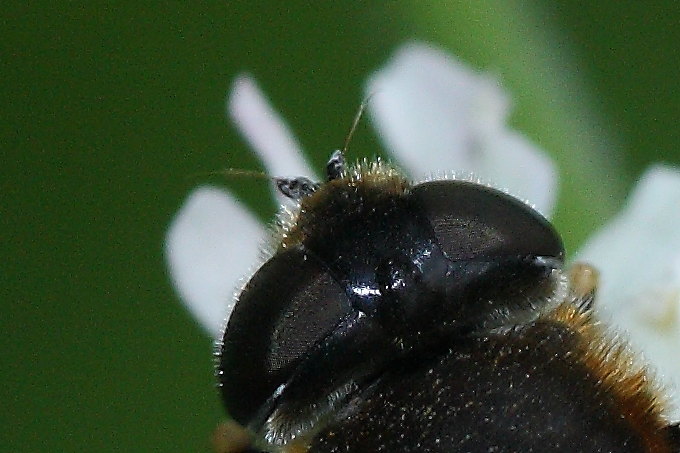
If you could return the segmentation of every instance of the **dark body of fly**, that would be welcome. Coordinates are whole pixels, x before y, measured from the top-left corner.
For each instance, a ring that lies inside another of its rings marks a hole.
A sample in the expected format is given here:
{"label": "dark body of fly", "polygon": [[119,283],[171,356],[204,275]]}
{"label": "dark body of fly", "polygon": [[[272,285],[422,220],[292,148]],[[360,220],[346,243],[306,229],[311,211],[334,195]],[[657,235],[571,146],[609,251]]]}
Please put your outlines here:
{"label": "dark body of fly", "polygon": [[300,200],[299,210],[282,225],[279,249],[253,276],[241,293],[220,345],[218,371],[223,398],[229,414],[253,433],[253,451],[365,452],[508,452],[513,451],[652,452],[679,451],[676,426],[667,426],[658,398],[643,372],[632,368],[626,351],[601,333],[591,318],[590,305],[594,291],[581,289],[562,267],[564,252],[560,238],[542,216],[523,203],[497,190],[466,181],[433,181],[411,186],[395,169],[376,162],[345,171],[341,155],[336,153],[328,164],[329,181],[320,186],[305,180],[279,180],[282,192]]}

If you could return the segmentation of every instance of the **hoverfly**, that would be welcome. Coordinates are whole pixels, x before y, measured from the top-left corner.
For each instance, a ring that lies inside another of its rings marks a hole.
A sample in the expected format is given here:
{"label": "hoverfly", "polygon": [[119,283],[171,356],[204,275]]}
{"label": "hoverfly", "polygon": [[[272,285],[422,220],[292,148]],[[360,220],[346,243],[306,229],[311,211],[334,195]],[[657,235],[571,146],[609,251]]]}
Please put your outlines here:
{"label": "hoverfly", "polygon": [[643,367],[637,367],[627,349],[594,321],[592,310],[596,289],[596,274],[588,265],[565,266],[562,240],[548,221],[530,207],[508,194],[474,182],[444,179],[412,184],[394,167],[378,160],[347,167],[342,152],[336,151],[328,162],[324,184],[301,178],[276,180],[281,193],[296,201],[299,207],[280,223],[278,248],[243,288],[217,351],[219,387],[227,410],[252,436],[252,451],[291,452],[680,452],[680,428],[665,421],[663,399]]}

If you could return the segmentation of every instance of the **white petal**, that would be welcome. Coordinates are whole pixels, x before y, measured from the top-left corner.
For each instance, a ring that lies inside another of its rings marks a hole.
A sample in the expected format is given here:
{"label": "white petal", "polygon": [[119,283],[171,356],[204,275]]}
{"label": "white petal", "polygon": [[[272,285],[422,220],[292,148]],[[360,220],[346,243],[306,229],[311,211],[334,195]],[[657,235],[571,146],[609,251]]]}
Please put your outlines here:
{"label": "white petal", "polygon": [[227,103],[227,108],[229,115],[241,133],[262,161],[268,174],[272,176],[289,177],[304,176],[313,178],[315,174],[304,158],[300,147],[294,136],[282,119],[269,103],[257,85],[254,79],[247,75],[241,75],[235,79]]}
{"label": "white petal", "polygon": [[266,235],[265,230],[255,217],[230,195],[220,189],[209,187],[202,187],[195,190],[187,199],[170,226],[165,243],[165,251],[172,280],[180,296],[191,312],[211,334],[217,335],[233,307],[234,293],[238,288],[239,281],[260,259],[260,248]]}
{"label": "white petal", "polygon": [[556,182],[556,173],[549,159],[525,139],[505,126],[509,103],[496,80],[472,70],[438,50],[422,44],[411,44],[401,48],[387,65],[369,78],[367,92],[374,95],[368,107],[373,120],[387,147],[416,179],[443,170],[474,174],[482,179],[491,181],[494,185],[531,202],[546,215],[550,213],[554,202]]}
{"label": "white petal", "polygon": [[645,173],[635,190],[626,209],[592,238],[578,255],[577,259],[594,265],[601,270],[601,284],[599,289],[598,304],[602,312],[616,324],[627,330],[634,345],[640,348],[666,381],[675,387],[675,418],[680,420],[680,361],[677,356],[680,349],[680,172],[667,167],[655,166]]}
{"label": "white petal", "polygon": [[[551,159],[523,136],[515,131],[508,130],[489,138],[486,144],[486,152],[480,153],[479,164],[484,170],[485,178],[492,182],[494,186],[505,189],[512,194],[521,199],[526,200],[545,216],[550,217],[557,198],[557,171]],[[499,159],[502,159],[499,166]],[[508,164],[512,169],[507,168]]]}

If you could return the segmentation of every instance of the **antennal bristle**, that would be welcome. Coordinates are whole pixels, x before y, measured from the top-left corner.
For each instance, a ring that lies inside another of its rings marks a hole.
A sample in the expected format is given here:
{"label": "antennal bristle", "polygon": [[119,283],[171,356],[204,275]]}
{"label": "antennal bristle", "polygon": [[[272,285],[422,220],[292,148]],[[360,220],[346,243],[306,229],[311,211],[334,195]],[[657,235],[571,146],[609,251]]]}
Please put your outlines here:
{"label": "antennal bristle", "polygon": [[211,176],[223,176],[228,178],[235,177],[249,177],[259,179],[265,179],[273,182],[275,178],[273,178],[261,171],[249,170],[234,168],[227,168],[227,169],[211,171],[205,172],[195,173],[189,176],[193,178]]}
{"label": "antennal bristle", "polygon": [[265,173],[261,171],[256,170],[252,170],[233,168],[229,168],[214,172],[214,174],[222,175],[228,177],[250,177],[260,179],[265,179],[271,181],[275,179]]}
{"label": "antennal bristle", "polygon": [[344,155],[346,152],[356,129],[365,109],[371,99],[375,93],[372,93],[366,97],[362,102],[359,107],[354,118],[352,125],[347,136],[343,147],[341,151]]}

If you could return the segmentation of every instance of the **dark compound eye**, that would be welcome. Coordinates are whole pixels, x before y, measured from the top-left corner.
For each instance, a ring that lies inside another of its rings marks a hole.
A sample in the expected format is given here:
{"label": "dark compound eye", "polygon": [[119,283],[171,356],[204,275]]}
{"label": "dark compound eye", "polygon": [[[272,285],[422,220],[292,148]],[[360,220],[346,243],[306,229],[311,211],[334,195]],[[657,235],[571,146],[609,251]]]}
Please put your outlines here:
{"label": "dark compound eye", "polygon": [[224,337],[218,371],[224,400],[230,415],[243,424],[249,424],[258,408],[263,408],[278,388],[286,382],[294,370],[319,341],[326,337],[351,310],[343,288],[336,284],[318,261],[299,250],[295,249],[279,253],[262,266],[245,288],[229,320],[229,325]]}
{"label": "dark compound eye", "polygon": [[563,258],[564,250],[561,240],[548,221],[535,211],[519,200],[496,190],[468,182],[460,181],[434,181],[421,184],[413,188],[411,196],[424,212],[444,253],[453,261],[506,256],[535,256]]}
{"label": "dark compound eye", "polygon": [[446,276],[428,280],[428,273],[422,274],[426,287],[418,289],[418,294],[432,294],[429,299],[420,296],[421,312],[427,310],[431,321],[437,321],[428,328],[435,332],[440,329],[458,335],[504,326],[533,315],[531,311],[547,302],[556,289],[557,281],[551,277],[555,269],[561,268],[564,251],[561,240],[549,222],[537,212],[519,200],[497,190],[465,181],[432,181],[415,186],[408,197],[415,209],[428,225],[439,250],[445,257],[447,269]]}

